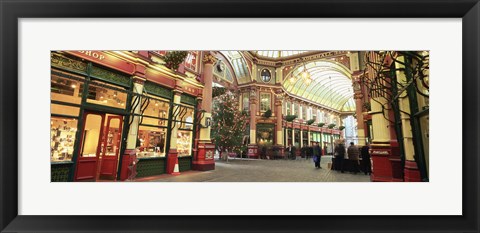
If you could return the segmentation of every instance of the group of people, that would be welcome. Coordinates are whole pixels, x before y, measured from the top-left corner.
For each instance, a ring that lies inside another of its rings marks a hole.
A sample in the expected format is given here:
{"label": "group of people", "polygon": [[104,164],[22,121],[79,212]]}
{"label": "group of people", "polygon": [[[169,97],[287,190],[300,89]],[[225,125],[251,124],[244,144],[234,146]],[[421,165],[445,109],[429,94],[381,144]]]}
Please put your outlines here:
{"label": "group of people", "polygon": [[[322,149],[320,146],[319,142],[312,141],[310,146],[306,146],[301,149],[301,155],[307,159],[311,158],[312,156],[316,168],[322,168],[320,165],[322,153]],[[290,144],[286,149],[286,153],[289,159],[294,159],[296,158],[296,147]]]}
{"label": "group of people", "polygon": [[[345,160],[347,160],[351,166],[351,171],[355,174],[361,171],[365,173],[365,175],[370,175],[372,171],[371,170],[371,164],[369,150],[369,143],[367,142],[365,146],[361,147],[360,149],[352,142],[350,142],[350,146],[346,149],[344,140],[338,139],[334,148],[334,153],[332,169],[344,173],[345,167]],[[312,157],[316,168],[322,168],[320,164],[322,155],[323,155],[322,150],[318,142],[314,142],[309,146],[303,147],[301,151],[302,155],[303,156],[308,159]],[[287,158],[292,159],[296,159],[296,147],[290,144],[285,150]],[[360,163],[360,158],[362,159]]]}
{"label": "group of people", "polygon": [[[343,173],[344,173],[346,154],[348,157],[348,159],[352,167],[352,173],[357,174],[360,170],[360,166],[361,164],[362,171],[367,175],[371,175],[371,164],[369,150],[369,143],[367,142],[365,146],[360,149],[351,142],[349,147],[345,149],[344,140],[339,140],[336,144],[334,151],[334,169]],[[360,159],[359,161],[360,155],[362,159],[362,163],[360,164]]]}

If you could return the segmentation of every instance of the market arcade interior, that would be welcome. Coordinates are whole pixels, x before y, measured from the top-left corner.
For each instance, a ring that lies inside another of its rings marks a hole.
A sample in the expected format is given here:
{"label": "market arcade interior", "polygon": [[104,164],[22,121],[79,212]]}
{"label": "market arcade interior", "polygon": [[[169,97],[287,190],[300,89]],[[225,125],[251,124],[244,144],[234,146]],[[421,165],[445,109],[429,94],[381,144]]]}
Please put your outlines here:
{"label": "market arcade interior", "polygon": [[[428,179],[428,85],[420,85],[419,94],[411,93],[405,101],[414,100],[417,115],[415,119],[400,117],[400,111],[379,115],[389,98],[371,90],[371,80],[377,80],[384,71],[368,63],[373,59],[389,62],[391,78],[410,77],[408,72],[399,72],[409,64],[424,62],[428,55],[423,52],[412,52],[415,56],[402,53],[390,53],[387,60],[386,53],[359,51],[187,51],[69,51],[51,51],[51,182],[114,180],[119,181],[174,173],[176,165],[180,172],[188,170],[215,170],[215,143],[211,137],[212,106],[215,102],[212,95],[219,89],[235,91],[239,110],[248,112],[248,120],[241,143],[244,149],[232,156],[262,159],[261,152],[266,147],[267,158],[285,157],[284,149],[290,145],[300,148],[319,142],[325,155],[332,154],[335,140],[341,138],[359,145],[372,142],[372,160],[382,165],[375,168],[371,178],[375,181],[418,181]],[[405,126],[414,125],[414,135],[408,136],[409,128],[386,127],[392,124],[386,117],[394,121],[400,119]],[[396,101],[403,112],[413,112],[403,99]],[[403,132],[404,140],[398,140],[398,134]],[[182,59],[177,64],[171,63],[177,58]],[[424,76],[421,81],[425,84]]]}

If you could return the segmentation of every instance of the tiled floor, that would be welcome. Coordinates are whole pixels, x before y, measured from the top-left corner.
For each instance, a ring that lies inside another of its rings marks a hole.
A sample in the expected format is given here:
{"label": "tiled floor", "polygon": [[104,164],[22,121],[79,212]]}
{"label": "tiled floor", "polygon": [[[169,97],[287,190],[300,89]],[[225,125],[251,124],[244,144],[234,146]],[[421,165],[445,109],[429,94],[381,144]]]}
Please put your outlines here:
{"label": "tiled floor", "polygon": [[359,173],[355,175],[347,172],[343,173],[327,169],[327,163],[332,161],[330,157],[323,157],[321,163],[322,169],[316,169],[312,160],[299,159],[295,160],[249,160],[231,159],[227,162],[223,161],[216,161],[216,166],[215,170],[209,171],[188,171],[176,176],[168,175],[164,175],[136,181],[169,182],[370,182],[370,176]]}

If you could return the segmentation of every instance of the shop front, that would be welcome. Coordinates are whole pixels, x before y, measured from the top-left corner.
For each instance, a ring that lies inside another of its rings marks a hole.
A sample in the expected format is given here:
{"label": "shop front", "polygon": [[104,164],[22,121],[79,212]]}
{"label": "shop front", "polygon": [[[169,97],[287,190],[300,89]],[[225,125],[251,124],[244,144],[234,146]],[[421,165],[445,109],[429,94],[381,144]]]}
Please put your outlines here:
{"label": "shop front", "polygon": [[[190,170],[192,166],[192,156],[196,125],[195,120],[196,111],[195,107],[196,97],[188,94],[182,94],[182,100],[178,107],[179,111],[174,112],[173,89],[150,81],[145,81],[141,92],[136,92],[132,74],[114,67],[129,62],[117,60],[115,64],[99,63],[87,59],[83,56],[76,56],[80,52],[51,52],[51,182],[79,181],[124,180],[131,177],[134,173],[133,162],[135,162],[136,178],[166,174],[168,153],[172,139],[175,139],[180,171]],[[127,142],[133,136],[136,142],[132,150],[126,152]],[[96,56],[108,60],[110,55],[98,51]],[[125,153],[134,152],[129,159],[125,160]],[[171,128],[175,125],[177,130],[173,136]],[[132,127],[138,127],[138,131],[132,132]]]}
{"label": "shop front", "polygon": [[65,54],[51,53],[51,60],[51,151],[51,181],[74,181],[109,179],[116,179],[119,156],[122,145],[123,124],[124,118],[127,114],[128,89],[131,84],[128,76],[101,66],[72,57]]}

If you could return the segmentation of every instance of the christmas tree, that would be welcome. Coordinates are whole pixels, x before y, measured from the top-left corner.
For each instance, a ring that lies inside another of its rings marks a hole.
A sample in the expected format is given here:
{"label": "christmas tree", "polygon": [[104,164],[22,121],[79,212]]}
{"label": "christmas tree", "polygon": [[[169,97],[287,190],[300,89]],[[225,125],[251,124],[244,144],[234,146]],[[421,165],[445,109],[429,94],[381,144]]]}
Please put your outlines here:
{"label": "christmas tree", "polygon": [[214,97],[213,101],[212,120],[211,136],[215,145],[220,152],[239,152],[242,148],[242,143],[248,117],[248,113],[244,111],[239,111],[239,102],[238,95],[229,90],[227,90],[224,94]]}

